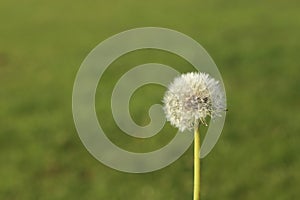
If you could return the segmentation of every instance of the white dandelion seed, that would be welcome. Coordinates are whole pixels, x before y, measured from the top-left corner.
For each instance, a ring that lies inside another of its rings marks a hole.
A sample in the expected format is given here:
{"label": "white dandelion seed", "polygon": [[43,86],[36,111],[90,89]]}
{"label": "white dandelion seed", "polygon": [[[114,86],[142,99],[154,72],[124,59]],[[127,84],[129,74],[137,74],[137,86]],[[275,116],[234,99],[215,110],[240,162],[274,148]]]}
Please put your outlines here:
{"label": "white dandelion seed", "polygon": [[221,114],[226,108],[226,102],[225,97],[221,89],[219,82],[205,73],[190,72],[192,73],[183,74],[175,79],[169,86],[163,98],[164,108],[167,120],[181,131],[188,130],[192,130],[194,126],[200,123],[207,125],[205,119],[209,115],[212,119],[216,117],[221,116]]}

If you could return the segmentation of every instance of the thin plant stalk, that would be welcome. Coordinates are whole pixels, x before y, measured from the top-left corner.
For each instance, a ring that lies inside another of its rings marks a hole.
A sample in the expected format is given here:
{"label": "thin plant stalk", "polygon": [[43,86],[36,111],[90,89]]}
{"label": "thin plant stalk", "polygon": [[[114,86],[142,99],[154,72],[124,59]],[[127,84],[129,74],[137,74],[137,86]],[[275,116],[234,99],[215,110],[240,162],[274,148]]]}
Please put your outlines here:
{"label": "thin plant stalk", "polygon": [[194,128],[194,198],[192,199],[196,200],[200,200],[200,136],[198,124]]}

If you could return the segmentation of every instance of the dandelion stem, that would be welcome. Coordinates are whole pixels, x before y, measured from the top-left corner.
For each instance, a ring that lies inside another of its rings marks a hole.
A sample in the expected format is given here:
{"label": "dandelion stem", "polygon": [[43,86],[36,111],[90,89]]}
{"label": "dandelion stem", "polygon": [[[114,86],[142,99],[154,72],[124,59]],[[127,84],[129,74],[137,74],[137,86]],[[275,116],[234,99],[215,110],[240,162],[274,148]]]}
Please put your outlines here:
{"label": "dandelion stem", "polygon": [[200,200],[200,135],[198,125],[194,127],[194,200]]}

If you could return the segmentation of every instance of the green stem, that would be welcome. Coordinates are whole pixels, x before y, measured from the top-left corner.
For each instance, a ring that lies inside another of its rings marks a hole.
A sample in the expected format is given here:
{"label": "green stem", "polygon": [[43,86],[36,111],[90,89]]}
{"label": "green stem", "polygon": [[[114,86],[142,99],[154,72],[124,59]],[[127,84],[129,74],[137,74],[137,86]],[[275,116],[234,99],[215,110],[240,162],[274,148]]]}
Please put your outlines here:
{"label": "green stem", "polygon": [[195,126],[194,131],[194,200],[200,200],[200,134],[198,128],[198,126]]}

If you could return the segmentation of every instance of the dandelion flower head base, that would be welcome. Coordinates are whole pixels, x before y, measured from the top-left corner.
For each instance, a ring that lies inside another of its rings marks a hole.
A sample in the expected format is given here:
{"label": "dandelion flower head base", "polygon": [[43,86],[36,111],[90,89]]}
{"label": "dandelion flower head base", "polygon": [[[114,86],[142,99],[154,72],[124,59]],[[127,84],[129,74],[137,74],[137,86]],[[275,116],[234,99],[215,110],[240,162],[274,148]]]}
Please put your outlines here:
{"label": "dandelion flower head base", "polygon": [[180,76],[175,78],[173,82],[169,85],[168,89],[165,94],[163,100],[164,106],[164,110],[167,119],[173,126],[178,127],[180,131],[189,130],[193,130],[195,125],[197,126],[200,123],[207,125],[205,120],[207,116],[210,116],[212,119],[216,117],[221,116],[221,114],[226,108],[225,96],[222,91],[219,82],[205,73],[191,72],[192,73],[183,74]]}

